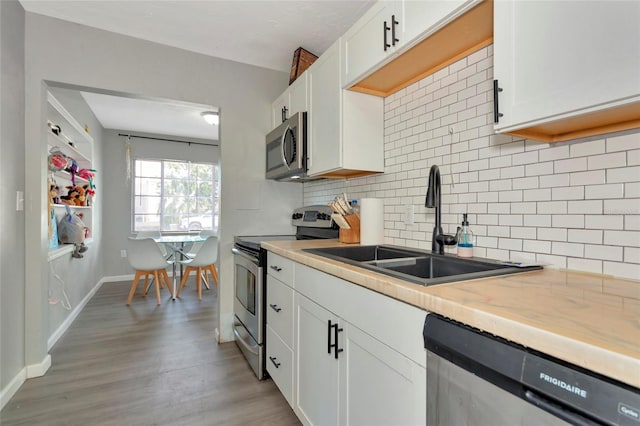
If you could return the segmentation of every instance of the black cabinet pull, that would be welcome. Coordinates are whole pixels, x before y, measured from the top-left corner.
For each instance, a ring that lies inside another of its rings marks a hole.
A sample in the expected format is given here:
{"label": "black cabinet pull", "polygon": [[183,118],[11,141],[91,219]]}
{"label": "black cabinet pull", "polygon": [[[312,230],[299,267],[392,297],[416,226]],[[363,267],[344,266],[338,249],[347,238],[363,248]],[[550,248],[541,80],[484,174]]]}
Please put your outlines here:
{"label": "black cabinet pull", "polygon": [[277,359],[276,357],[272,357],[270,356],[269,358],[273,364],[276,368],[280,368],[278,367],[282,364],[276,361]]}
{"label": "black cabinet pull", "polygon": [[328,354],[331,354],[331,350],[333,346],[331,342],[331,335],[332,321],[330,320],[328,320]]}
{"label": "black cabinet pull", "polygon": [[501,116],[503,118],[503,114],[499,112],[499,98],[498,93],[503,91],[503,89],[499,87],[497,78],[493,82],[493,86],[494,114],[494,123],[498,123]]}
{"label": "black cabinet pull", "polygon": [[391,28],[392,40],[392,44],[394,47],[396,43],[400,41],[398,40],[400,39],[396,38],[396,27],[399,23],[400,22],[395,19],[395,15],[392,15]]}
{"label": "black cabinet pull", "polygon": [[391,28],[390,29],[387,25],[387,21],[384,21],[383,24],[383,38],[384,44],[383,42],[384,51],[388,51],[386,50],[392,46],[387,42],[387,33]]}
{"label": "black cabinet pull", "polygon": [[274,265],[272,265],[269,267],[273,270],[277,272],[281,272],[282,270],[282,268]]}
{"label": "black cabinet pull", "polygon": [[287,117],[288,108],[285,105],[282,109],[282,122],[286,121]]}
{"label": "black cabinet pull", "polygon": [[282,309],[278,307],[278,306],[274,304],[271,304],[269,305],[274,311],[279,312],[282,310]]}
{"label": "black cabinet pull", "polygon": [[333,325],[334,329],[334,336],[335,344],[333,345],[335,349],[335,359],[338,359],[338,355],[339,353],[344,351],[344,349],[338,347],[338,333],[343,331],[343,328],[338,328],[338,324],[337,323]]}

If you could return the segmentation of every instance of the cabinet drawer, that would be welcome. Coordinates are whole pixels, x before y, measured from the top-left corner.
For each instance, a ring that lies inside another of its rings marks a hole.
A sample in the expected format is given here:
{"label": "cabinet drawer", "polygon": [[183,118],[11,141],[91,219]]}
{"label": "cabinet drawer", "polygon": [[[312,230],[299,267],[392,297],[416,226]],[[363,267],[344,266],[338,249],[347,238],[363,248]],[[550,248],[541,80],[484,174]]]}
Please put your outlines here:
{"label": "cabinet drawer", "polygon": [[293,353],[274,331],[270,326],[267,326],[267,350],[266,369],[292,408],[293,408]]}
{"label": "cabinet drawer", "polygon": [[268,274],[275,277],[283,283],[293,288],[293,261],[283,257],[271,252],[268,252],[267,263],[266,267]]}
{"label": "cabinet drawer", "polygon": [[294,318],[293,313],[293,290],[272,276],[267,276],[267,304],[266,308],[267,312],[267,323],[284,341],[289,347],[293,348],[293,322]]}

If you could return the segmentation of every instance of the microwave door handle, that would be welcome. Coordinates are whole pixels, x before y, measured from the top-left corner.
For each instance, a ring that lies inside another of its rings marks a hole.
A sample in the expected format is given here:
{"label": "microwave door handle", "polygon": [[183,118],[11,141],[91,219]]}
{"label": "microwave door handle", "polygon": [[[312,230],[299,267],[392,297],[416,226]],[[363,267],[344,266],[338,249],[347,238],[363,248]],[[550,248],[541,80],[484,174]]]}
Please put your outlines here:
{"label": "microwave door handle", "polygon": [[287,161],[285,154],[285,142],[287,135],[291,129],[288,125],[283,133],[281,140],[281,154],[283,162],[283,163],[289,171],[290,169],[290,165]]}

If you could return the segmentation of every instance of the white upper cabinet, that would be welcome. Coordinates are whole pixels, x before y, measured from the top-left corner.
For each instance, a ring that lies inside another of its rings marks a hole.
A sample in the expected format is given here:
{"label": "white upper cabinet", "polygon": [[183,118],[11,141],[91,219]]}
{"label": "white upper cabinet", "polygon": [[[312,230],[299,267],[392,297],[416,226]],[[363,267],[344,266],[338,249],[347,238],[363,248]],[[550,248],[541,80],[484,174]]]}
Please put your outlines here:
{"label": "white upper cabinet", "polygon": [[308,175],[314,177],[329,177],[342,178],[360,176],[384,171],[383,130],[383,98],[342,90],[340,67],[342,62],[340,40],[338,40],[306,71],[309,79],[308,153]]}
{"label": "white upper cabinet", "polygon": [[272,128],[275,128],[279,125],[286,119],[298,112],[303,112],[308,110],[308,77],[306,71],[296,79],[272,104]]}
{"label": "white upper cabinet", "polygon": [[455,0],[447,1],[387,1],[381,0],[374,4],[371,9],[346,32],[343,37],[343,47],[345,54],[345,59],[342,70],[343,76],[343,87],[350,87],[365,75],[387,62],[403,50],[410,47],[414,44],[435,31],[452,19],[465,4],[478,3],[474,1]]}
{"label": "white upper cabinet", "polygon": [[496,1],[494,5],[494,77],[497,81],[497,113],[495,130],[551,142],[640,126],[640,1],[533,2],[525,1]]}

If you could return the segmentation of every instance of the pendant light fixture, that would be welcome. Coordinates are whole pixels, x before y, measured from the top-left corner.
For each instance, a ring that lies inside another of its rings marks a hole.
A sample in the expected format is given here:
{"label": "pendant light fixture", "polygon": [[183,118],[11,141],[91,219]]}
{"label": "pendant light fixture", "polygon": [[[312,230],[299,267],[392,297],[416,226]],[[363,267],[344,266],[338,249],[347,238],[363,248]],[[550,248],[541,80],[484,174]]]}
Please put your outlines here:
{"label": "pendant light fixture", "polygon": [[206,111],[201,113],[201,115],[205,121],[211,125],[217,126],[219,123],[219,116],[217,112],[210,111]]}

